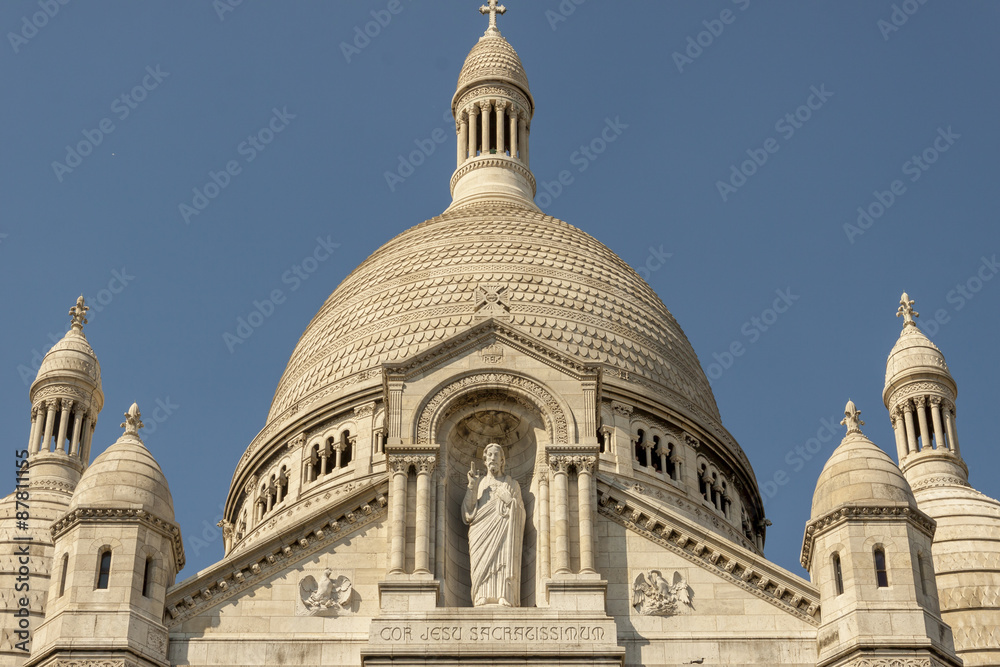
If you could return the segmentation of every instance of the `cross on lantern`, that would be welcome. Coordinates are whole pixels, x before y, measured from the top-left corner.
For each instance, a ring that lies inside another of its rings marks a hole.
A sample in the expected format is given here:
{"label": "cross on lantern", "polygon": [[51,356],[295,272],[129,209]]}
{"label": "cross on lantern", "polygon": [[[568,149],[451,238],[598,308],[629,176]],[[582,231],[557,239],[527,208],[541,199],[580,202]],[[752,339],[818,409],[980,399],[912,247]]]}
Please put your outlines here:
{"label": "cross on lantern", "polygon": [[497,30],[497,25],[496,18],[497,14],[503,15],[507,11],[505,5],[499,5],[497,0],[489,0],[489,4],[481,7],[480,10],[481,14],[490,14],[490,20],[489,29],[493,30]]}

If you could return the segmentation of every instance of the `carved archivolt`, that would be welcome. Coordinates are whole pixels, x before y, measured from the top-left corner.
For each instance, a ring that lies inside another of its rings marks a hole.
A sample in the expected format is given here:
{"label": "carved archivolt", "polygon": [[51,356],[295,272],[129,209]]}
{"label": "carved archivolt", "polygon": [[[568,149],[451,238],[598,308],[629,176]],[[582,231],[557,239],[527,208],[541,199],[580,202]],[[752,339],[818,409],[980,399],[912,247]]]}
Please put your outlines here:
{"label": "carved archivolt", "polygon": [[548,428],[550,441],[556,443],[570,443],[569,423],[566,415],[559,403],[549,391],[533,380],[508,373],[480,373],[461,378],[441,389],[429,399],[419,413],[416,429],[416,444],[429,444],[435,441],[437,425],[445,405],[451,402],[453,397],[479,389],[488,389],[508,396],[520,394],[522,399],[527,398],[532,406],[541,412]]}

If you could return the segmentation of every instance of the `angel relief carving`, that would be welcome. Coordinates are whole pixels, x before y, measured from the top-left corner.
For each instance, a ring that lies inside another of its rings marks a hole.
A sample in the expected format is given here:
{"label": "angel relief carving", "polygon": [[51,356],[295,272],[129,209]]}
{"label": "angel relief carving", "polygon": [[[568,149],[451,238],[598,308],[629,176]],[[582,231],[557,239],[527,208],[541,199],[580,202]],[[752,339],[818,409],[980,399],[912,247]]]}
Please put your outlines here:
{"label": "angel relief carving", "polygon": [[691,600],[694,594],[687,582],[679,572],[674,571],[672,585],[658,570],[641,572],[636,576],[633,586],[633,606],[640,615],[671,616],[680,613],[685,607],[694,609]]}
{"label": "angel relief carving", "polygon": [[315,615],[324,616],[336,616],[340,614],[353,611],[355,594],[351,580],[343,575],[333,578],[331,568],[326,568],[318,581],[311,575],[307,575],[299,581],[299,604],[297,604],[296,615],[311,616]]}

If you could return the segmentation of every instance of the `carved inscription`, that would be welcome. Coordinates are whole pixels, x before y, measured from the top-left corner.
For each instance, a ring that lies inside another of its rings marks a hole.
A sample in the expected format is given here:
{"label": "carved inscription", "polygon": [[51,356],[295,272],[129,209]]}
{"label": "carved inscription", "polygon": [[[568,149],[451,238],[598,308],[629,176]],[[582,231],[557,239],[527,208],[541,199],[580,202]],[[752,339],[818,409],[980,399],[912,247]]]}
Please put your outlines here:
{"label": "carved inscription", "polygon": [[372,628],[372,643],[393,643],[416,644],[455,642],[476,643],[557,641],[555,642],[602,642],[606,636],[605,628],[598,626],[571,624],[486,624],[482,625],[454,624],[401,623],[385,625],[379,628]]}

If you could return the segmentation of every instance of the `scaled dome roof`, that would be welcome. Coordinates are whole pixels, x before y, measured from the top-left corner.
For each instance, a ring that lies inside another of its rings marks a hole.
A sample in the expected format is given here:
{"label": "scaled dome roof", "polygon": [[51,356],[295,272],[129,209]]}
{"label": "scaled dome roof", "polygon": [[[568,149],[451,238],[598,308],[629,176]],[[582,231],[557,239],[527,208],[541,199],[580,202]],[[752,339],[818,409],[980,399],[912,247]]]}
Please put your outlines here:
{"label": "scaled dome roof", "polygon": [[896,378],[904,374],[915,372],[929,372],[951,378],[943,353],[916,325],[912,324],[904,327],[899,338],[888,355],[886,368],[885,387],[888,388]]}
{"label": "scaled dome roof", "polygon": [[339,391],[338,382],[354,373],[413,356],[481,321],[476,315],[487,293],[496,293],[507,322],[546,343],[585,362],[623,370],[672,390],[674,404],[689,401],[718,422],[719,414],[709,383],[682,329],[652,289],[614,252],[586,233],[551,216],[513,204],[483,202],[451,209],[394,237],[356,268],[326,301],[303,334],[280,381],[267,420],[272,422],[288,409]]}
{"label": "scaled dome roof", "polygon": [[517,53],[507,40],[500,35],[499,31],[488,31],[473,47],[467,57],[459,76],[456,95],[456,99],[466,88],[477,82],[487,80],[500,80],[519,86],[525,93],[530,95],[528,80],[525,70]]}

